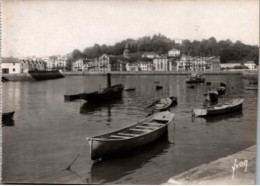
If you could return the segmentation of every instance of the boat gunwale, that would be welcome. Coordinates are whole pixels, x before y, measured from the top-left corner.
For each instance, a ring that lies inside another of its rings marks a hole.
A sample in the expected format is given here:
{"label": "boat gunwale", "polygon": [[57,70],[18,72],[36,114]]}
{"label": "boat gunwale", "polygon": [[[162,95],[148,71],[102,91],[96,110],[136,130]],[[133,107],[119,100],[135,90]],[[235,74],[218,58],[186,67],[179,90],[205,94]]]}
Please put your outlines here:
{"label": "boat gunwale", "polygon": [[140,135],[133,137],[135,136],[131,137],[127,138],[129,139],[117,139],[101,138],[97,138],[100,136],[105,135],[109,135],[117,133],[126,129],[129,129],[134,127],[139,124],[144,124],[144,121],[149,120],[154,115],[147,117],[149,118],[146,118],[133,125],[130,125],[128,126],[115,131],[99,135],[93,136],[95,137],[90,137],[86,138],[87,140],[96,141],[121,141],[135,139],[151,133],[156,131],[164,127],[166,127],[173,121],[175,116],[174,113],[168,112],[171,113],[173,115],[171,120],[167,120],[169,121],[156,129],[149,131],[151,132],[147,132],[141,133]]}

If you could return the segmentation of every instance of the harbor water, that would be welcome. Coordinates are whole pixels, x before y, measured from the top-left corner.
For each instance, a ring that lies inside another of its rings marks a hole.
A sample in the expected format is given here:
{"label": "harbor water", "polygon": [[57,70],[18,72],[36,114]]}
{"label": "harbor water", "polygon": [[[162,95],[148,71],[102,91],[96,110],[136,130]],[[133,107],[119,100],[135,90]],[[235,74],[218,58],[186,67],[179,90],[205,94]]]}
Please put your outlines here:
{"label": "harbor water", "polygon": [[[24,82],[9,82],[3,83],[3,112],[15,111],[13,126],[3,126],[3,173],[2,177],[4,183],[52,183],[123,184],[157,184],[164,183],[171,177],[192,168],[242,150],[256,143],[257,94],[256,90],[244,90],[249,81],[243,79],[241,75],[205,75],[206,81],[211,81],[212,85],[198,84],[192,89],[185,84],[186,75],[140,75],[136,76],[112,75],[112,85],[121,83],[126,87],[135,87],[136,91],[123,92],[122,99],[99,105],[88,104],[83,100],[64,102],[64,95],[95,91],[107,85],[106,75],[97,75],[93,76],[72,76],[61,79],[44,81]],[[126,154],[95,162],[90,159],[90,151],[86,138],[115,130],[131,125],[147,116],[149,111],[145,108],[155,100],[169,95],[178,97],[178,105],[171,108],[171,112],[175,113],[175,124],[171,124],[168,128],[168,134],[156,142]],[[226,102],[233,98],[244,98],[243,111],[210,118],[192,118],[191,109],[202,107],[205,99],[203,95],[209,89],[218,88],[219,82],[227,82],[227,93],[219,98],[219,102]],[[155,90],[156,84],[163,85],[163,90]]]}

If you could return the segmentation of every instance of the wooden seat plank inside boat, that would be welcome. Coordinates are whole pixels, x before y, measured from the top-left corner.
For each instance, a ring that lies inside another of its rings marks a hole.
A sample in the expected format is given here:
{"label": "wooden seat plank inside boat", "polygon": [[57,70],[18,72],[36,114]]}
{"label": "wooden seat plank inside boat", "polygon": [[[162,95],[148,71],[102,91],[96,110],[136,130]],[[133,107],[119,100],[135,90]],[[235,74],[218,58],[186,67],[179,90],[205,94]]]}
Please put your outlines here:
{"label": "wooden seat plank inside boat", "polygon": [[134,137],[141,136],[137,134],[123,133],[118,133],[118,135],[122,135],[127,136]]}
{"label": "wooden seat plank inside boat", "polygon": [[144,122],[144,124],[149,125],[162,126],[164,126],[164,124],[162,124],[151,122]]}
{"label": "wooden seat plank inside boat", "polygon": [[151,132],[151,130],[144,129],[140,129],[132,128],[130,130],[136,131],[147,132]]}
{"label": "wooden seat plank inside boat", "polygon": [[114,135],[110,135],[110,137],[117,138],[128,139],[132,137],[127,136],[129,137],[125,136]]}
{"label": "wooden seat plank inside boat", "polygon": [[153,127],[151,126],[135,126],[138,128],[149,129],[151,129],[154,130],[159,128],[154,126]]}

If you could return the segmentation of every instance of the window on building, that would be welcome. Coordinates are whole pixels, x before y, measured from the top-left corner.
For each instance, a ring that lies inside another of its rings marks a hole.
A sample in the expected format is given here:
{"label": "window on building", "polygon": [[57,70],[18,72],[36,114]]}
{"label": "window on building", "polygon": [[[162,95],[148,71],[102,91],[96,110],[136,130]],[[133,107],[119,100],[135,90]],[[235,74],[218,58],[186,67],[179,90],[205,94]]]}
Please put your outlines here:
{"label": "window on building", "polygon": [[13,72],[15,72],[15,68],[13,68]]}
{"label": "window on building", "polygon": [[15,63],[12,64],[15,65]]}

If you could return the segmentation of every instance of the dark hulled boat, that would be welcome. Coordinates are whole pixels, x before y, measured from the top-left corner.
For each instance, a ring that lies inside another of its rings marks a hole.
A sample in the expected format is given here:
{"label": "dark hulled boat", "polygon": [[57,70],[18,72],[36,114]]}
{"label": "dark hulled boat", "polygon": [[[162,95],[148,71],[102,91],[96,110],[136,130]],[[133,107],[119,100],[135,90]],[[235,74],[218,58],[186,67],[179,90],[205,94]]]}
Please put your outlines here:
{"label": "dark hulled boat", "polygon": [[73,101],[79,99],[80,99],[81,94],[76,94],[72,95],[64,95],[64,100],[67,101]]}
{"label": "dark hulled boat", "polygon": [[27,72],[31,75],[34,80],[39,81],[54,79],[62,78],[66,77],[57,70],[55,71],[44,71],[30,70],[32,71]]}
{"label": "dark hulled boat", "polygon": [[212,106],[206,107],[199,109],[193,109],[192,111],[192,115],[196,117],[204,117],[208,116],[217,115],[225,114],[237,111],[242,110],[243,100],[244,99],[235,99],[228,103],[225,103],[219,104]]}
{"label": "dark hulled boat", "polygon": [[122,97],[122,93],[124,89],[124,86],[121,84],[119,84],[111,86],[111,82],[110,73],[107,74],[108,87],[91,93],[84,93],[80,94],[80,99],[84,99],[89,102],[98,102],[96,103],[105,102],[111,100],[120,98]]}
{"label": "dark hulled boat", "polygon": [[168,125],[172,122],[174,118],[174,114],[168,111],[163,112],[159,112],[152,115],[134,125],[112,132],[106,134],[100,135],[93,137],[87,139],[90,145],[91,159],[94,160],[103,157],[118,153],[124,151],[128,151],[133,149],[147,144],[152,142],[156,140],[166,133],[168,129]]}

